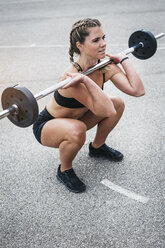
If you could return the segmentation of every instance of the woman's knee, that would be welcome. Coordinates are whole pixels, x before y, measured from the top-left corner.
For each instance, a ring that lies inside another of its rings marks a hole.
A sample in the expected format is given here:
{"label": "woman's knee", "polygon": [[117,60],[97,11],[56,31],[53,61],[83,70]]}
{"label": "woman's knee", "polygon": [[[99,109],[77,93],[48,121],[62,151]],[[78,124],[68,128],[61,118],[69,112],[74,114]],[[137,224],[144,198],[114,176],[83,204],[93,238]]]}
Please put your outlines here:
{"label": "woman's knee", "polygon": [[120,98],[119,99],[119,105],[122,110],[123,112],[125,108],[125,104],[124,101]]}
{"label": "woman's knee", "polygon": [[70,137],[72,141],[73,142],[81,146],[84,144],[86,137],[86,133],[87,129],[86,125],[82,122],[81,121],[77,121],[73,126],[71,131],[70,129]]}
{"label": "woman's knee", "polygon": [[114,102],[115,108],[116,110],[121,109],[119,110],[123,112],[125,108],[125,104],[123,100],[119,97],[118,96],[114,98]]}

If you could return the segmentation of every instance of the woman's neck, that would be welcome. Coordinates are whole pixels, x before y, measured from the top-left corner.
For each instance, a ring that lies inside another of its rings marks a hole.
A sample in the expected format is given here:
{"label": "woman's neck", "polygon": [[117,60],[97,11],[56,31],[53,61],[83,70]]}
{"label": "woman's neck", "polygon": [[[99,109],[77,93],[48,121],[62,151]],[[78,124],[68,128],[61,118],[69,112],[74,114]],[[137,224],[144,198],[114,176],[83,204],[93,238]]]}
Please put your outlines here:
{"label": "woman's neck", "polygon": [[98,59],[93,58],[89,58],[85,57],[86,58],[80,57],[77,62],[81,67],[83,71],[86,71],[97,64],[98,63]]}

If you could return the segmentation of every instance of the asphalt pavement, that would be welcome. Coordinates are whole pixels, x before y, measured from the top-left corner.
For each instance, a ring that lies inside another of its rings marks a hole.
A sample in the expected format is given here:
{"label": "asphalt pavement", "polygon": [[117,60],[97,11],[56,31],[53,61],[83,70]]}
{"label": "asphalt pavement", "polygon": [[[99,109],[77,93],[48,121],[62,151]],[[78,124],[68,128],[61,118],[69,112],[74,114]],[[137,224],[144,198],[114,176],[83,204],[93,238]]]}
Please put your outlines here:
{"label": "asphalt pavement", "polygon": [[[109,81],[105,86],[105,92],[112,96],[118,95],[124,100],[126,108],[122,118],[118,125],[107,138],[107,144],[116,149],[120,150],[124,155],[124,161],[117,163],[99,159],[95,159],[88,156],[88,144],[94,137],[96,129],[88,130],[86,142],[74,161],[74,168],[77,175],[87,184],[87,191],[81,194],[75,194],[68,191],[56,178],[56,172],[60,162],[58,150],[41,146],[35,139],[32,132],[32,126],[25,128],[16,127],[6,118],[0,121],[0,181],[1,189],[0,200],[1,204],[0,209],[1,216],[0,227],[0,247],[5,248],[159,248],[165,248],[165,131],[165,38],[158,39],[158,48],[154,56],[147,60],[140,60],[130,55],[131,60],[144,83],[146,92],[145,96],[138,98],[129,96],[120,91]],[[90,17],[97,18],[101,21],[106,37],[108,53],[114,54],[128,47],[128,38],[135,31],[141,29],[149,30],[155,35],[165,31],[165,0],[122,1],[98,0],[85,1],[63,0],[0,0],[0,96],[5,88],[17,84],[26,87],[35,94],[57,83],[62,74],[69,64],[68,48],[69,44],[69,34],[72,24],[79,19]],[[51,96],[49,95],[38,102],[41,111]]]}

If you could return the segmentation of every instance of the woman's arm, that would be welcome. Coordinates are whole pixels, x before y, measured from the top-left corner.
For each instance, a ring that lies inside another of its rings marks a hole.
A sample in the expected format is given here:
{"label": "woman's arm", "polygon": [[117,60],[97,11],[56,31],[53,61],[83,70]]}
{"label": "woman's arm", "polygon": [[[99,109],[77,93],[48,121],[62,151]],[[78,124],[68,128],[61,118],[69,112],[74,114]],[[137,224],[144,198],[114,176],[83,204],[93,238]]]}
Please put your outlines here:
{"label": "woman's arm", "polygon": [[102,117],[108,117],[116,114],[116,110],[115,109],[112,101],[111,100],[101,89],[93,80],[86,76],[82,74],[78,73],[67,73],[68,76],[72,77],[71,81],[66,85],[62,88],[65,89],[69,89],[71,92],[72,97],[73,97],[79,101],[88,108],[96,115]]}
{"label": "woman's arm", "polygon": [[[125,93],[129,95],[137,97],[141,96],[145,94],[145,90],[142,82],[134,67],[131,63],[129,59],[125,59],[121,64],[125,73],[124,73],[120,70],[115,74],[111,77],[111,81],[115,84],[115,86]],[[127,56],[123,53],[121,53],[115,56],[109,55],[108,55],[115,63],[119,63],[122,59],[126,57]]]}

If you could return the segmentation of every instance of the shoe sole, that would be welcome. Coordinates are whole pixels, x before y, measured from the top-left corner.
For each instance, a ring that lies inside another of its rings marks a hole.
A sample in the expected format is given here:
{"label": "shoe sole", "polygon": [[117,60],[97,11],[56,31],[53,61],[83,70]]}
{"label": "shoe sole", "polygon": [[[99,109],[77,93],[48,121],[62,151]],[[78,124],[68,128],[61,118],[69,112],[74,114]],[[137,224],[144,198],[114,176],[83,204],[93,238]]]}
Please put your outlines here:
{"label": "shoe sole", "polygon": [[65,185],[65,184],[58,175],[56,175],[57,179],[70,191],[74,193],[81,193],[86,190],[86,187],[85,187],[80,190],[75,190],[71,189]]}
{"label": "shoe sole", "polygon": [[121,159],[116,159],[108,157],[110,156],[97,154],[94,155],[90,153],[89,154],[90,157],[100,158],[104,158],[115,162],[119,162],[119,161],[123,160],[123,156]]}

